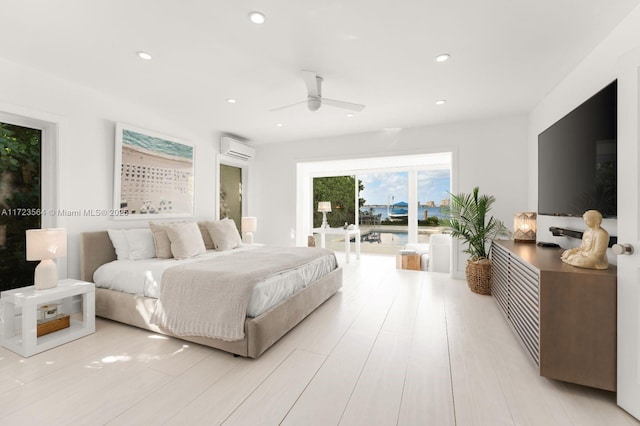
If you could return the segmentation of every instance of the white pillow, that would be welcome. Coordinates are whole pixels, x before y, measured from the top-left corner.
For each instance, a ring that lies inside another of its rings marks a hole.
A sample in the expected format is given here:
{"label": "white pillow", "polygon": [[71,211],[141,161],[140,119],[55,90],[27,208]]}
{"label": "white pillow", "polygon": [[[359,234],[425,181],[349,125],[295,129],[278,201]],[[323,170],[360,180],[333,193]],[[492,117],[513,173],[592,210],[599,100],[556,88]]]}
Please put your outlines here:
{"label": "white pillow", "polygon": [[207,228],[214,244],[215,250],[220,251],[228,250],[241,246],[242,240],[234,221],[231,219],[226,218],[219,221],[211,221],[206,223]]}
{"label": "white pillow", "polygon": [[115,249],[118,260],[125,260],[129,259],[129,249],[128,242],[126,238],[123,230],[109,229],[107,231],[113,245]]}
{"label": "white pillow", "polygon": [[150,228],[141,228],[139,229],[135,229],[125,230],[124,233],[128,244],[129,252],[129,259],[133,260],[150,259],[156,257],[156,252],[153,235]]}
{"label": "white pillow", "polygon": [[193,257],[205,253],[206,249],[202,237],[200,230],[196,222],[184,222],[182,223],[176,223],[171,225],[166,228],[167,235],[171,243],[171,252],[176,259],[184,259]]}

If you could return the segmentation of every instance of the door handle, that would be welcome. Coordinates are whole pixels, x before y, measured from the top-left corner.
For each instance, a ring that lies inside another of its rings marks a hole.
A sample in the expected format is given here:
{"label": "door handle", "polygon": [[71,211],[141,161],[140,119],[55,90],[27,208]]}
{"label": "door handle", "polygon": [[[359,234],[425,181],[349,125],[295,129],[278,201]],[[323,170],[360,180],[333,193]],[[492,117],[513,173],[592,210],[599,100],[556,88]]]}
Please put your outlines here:
{"label": "door handle", "polygon": [[627,254],[630,255],[634,253],[634,249],[632,245],[630,244],[616,244],[612,246],[612,250],[614,254],[619,255]]}

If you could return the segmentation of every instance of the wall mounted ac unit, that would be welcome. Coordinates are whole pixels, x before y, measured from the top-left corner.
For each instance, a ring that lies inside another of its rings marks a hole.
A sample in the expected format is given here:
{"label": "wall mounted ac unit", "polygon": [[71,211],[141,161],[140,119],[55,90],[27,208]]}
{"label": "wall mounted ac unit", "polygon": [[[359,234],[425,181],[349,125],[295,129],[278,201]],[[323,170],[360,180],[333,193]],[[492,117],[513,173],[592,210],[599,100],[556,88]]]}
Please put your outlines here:
{"label": "wall mounted ac unit", "polygon": [[227,136],[222,136],[220,140],[220,150],[221,154],[227,155],[246,160],[253,158],[255,154],[255,150],[254,148],[235,139],[231,137]]}

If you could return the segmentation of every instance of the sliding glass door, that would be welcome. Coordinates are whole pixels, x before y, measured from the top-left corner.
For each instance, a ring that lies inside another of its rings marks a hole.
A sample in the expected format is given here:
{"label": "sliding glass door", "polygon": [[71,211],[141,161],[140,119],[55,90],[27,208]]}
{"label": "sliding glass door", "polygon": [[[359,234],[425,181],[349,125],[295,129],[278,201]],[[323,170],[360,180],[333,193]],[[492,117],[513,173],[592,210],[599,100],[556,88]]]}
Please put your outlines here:
{"label": "sliding glass door", "polygon": [[380,170],[360,173],[358,177],[362,182],[358,197],[363,200],[363,204],[359,211],[359,224],[361,229],[362,251],[366,252],[395,253],[408,242],[408,228],[410,207],[409,202],[409,171],[384,171]]}
{"label": "sliding glass door", "polygon": [[450,185],[450,171],[448,167],[438,170],[421,170],[417,167],[401,171],[380,171],[364,172],[357,175],[363,181],[359,197],[365,201],[359,212],[359,222],[362,234],[363,251],[394,253],[408,243],[428,243],[430,234],[442,232],[447,216]]}
{"label": "sliding glass door", "polygon": [[[299,234],[296,238],[298,244],[306,244],[302,237],[307,236],[311,229],[319,227],[322,221],[322,213],[317,212],[319,202],[331,202],[332,210],[325,215],[332,227],[343,226],[345,222],[359,226],[361,230],[361,248],[363,252],[394,254],[408,243],[427,243],[431,234],[445,231],[449,193],[452,189],[452,152],[438,153],[301,163],[297,165],[299,178],[297,197],[303,202],[298,205],[297,230]],[[344,250],[343,240],[334,250]],[[348,209],[347,204],[352,207],[353,213]]]}
{"label": "sliding glass door", "polygon": [[442,232],[442,228],[449,216],[449,205],[451,182],[451,171],[448,169],[417,170],[417,220],[418,234],[417,243],[428,242],[428,238],[429,234]]}

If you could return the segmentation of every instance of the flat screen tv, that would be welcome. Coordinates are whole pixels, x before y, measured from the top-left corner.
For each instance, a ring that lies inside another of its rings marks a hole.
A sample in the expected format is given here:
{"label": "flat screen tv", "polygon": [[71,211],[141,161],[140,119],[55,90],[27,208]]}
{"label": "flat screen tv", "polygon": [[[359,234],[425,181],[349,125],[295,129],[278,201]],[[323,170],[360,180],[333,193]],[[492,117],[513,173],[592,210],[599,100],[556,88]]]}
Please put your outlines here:
{"label": "flat screen tv", "polygon": [[543,215],[566,216],[582,216],[586,210],[594,209],[600,211],[605,218],[616,218],[617,212],[617,81],[614,81],[540,134],[538,138],[538,214]]}

